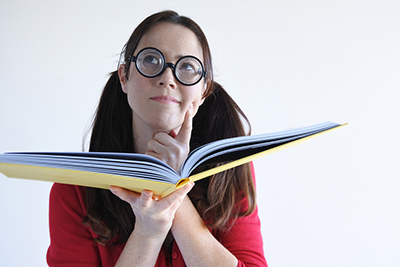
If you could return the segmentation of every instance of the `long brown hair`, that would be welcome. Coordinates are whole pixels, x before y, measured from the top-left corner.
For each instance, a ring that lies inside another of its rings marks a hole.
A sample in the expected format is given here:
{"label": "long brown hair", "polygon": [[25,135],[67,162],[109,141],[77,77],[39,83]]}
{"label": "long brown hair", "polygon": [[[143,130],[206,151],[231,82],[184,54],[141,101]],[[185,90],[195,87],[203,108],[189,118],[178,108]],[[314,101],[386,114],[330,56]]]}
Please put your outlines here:
{"label": "long brown hair", "polygon": [[[181,25],[190,29],[196,34],[203,50],[204,62],[203,62],[206,73],[206,91],[204,95],[205,101],[200,107],[193,121],[192,137],[190,143],[191,150],[209,142],[225,138],[246,135],[245,128],[250,132],[250,125],[246,117],[239,107],[221,86],[213,80],[211,55],[206,37],[199,26],[192,20],[171,11],[165,11],[151,15],[147,18],[135,29],[125,47],[123,53],[126,64],[126,73],[129,73],[130,62],[127,58],[133,54],[142,36],[158,23],[165,22]],[[189,195],[199,213],[207,224],[209,228],[214,229],[226,230],[240,216],[247,216],[255,210],[255,191],[249,165],[246,164],[202,180],[197,182]],[[128,104],[126,95],[122,90],[117,71],[113,71],[102,93],[93,124],[89,150],[100,152],[135,152],[132,129],[132,111]],[[99,236],[97,241],[103,243],[122,243],[126,241],[133,230],[135,222],[135,217],[129,204],[119,199],[108,190],[86,188],[87,215],[84,220]],[[245,204],[240,205],[245,200]]]}

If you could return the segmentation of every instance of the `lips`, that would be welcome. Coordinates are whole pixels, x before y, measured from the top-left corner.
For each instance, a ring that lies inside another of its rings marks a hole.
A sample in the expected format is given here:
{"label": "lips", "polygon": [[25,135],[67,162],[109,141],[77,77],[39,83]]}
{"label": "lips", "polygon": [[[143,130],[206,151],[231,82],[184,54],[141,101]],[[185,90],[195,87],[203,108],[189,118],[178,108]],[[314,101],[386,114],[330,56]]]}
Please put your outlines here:
{"label": "lips", "polygon": [[175,98],[170,96],[160,95],[158,96],[150,97],[151,100],[163,103],[170,104],[177,104],[180,102]]}

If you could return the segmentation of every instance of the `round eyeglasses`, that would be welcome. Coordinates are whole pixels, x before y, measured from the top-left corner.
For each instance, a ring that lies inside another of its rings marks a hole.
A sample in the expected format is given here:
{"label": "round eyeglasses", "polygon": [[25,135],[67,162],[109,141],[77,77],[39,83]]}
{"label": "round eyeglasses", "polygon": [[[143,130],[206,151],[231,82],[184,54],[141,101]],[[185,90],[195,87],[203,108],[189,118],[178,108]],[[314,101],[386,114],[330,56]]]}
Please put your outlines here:
{"label": "round eyeglasses", "polygon": [[193,56],[185,56],[179,59],[175,64],[171,63],[167,63],[164,56],[161,51],[155,48],[150,47],[140,50],[137,56],[132,56],[130,60],[135,63],[135,65],[139,73],[145,77],[152,78],[161,75],[168,66],[173,70],[174,77],[182,84],[188,86],[194,85],[198,83],[204,76],[205,78],[205,73],[203,65],[199,59]]}

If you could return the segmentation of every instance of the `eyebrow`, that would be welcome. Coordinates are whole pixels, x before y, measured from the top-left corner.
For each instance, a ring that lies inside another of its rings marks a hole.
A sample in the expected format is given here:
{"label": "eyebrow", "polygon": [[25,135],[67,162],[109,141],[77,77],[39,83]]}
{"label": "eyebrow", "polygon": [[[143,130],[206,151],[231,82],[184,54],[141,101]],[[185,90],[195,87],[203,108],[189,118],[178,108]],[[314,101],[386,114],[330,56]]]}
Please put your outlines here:
{"label": "eyebrow", "polygon": [[[193,54],[184,54],[180,53],[173,57],[173,62],[177,63],[176,62],[183,57],[188,56],[192,56],[197,58],[198,59],[202,62],[202,64],[204,59],[201,59],[201,56]],[[144,47],[139,49],[137,53],[143,49],[148,48],[154,48],[160,51],[163,55],[167,63],[168,62],[172,62],[169,60],[167,60],[165,52],[160,48],[156,46],[146,46]]]}
{"label": "eyebrow", "polygon": [[[173,59],[175,62],[184,57],[188,56],[192,56],[197,58],[201,61],[202,61],[199,56],[192,54],[180,54],[176,55]],[[163,52],[164,58],[165,56]],[[166,61],[168,61],[167,58]]]}

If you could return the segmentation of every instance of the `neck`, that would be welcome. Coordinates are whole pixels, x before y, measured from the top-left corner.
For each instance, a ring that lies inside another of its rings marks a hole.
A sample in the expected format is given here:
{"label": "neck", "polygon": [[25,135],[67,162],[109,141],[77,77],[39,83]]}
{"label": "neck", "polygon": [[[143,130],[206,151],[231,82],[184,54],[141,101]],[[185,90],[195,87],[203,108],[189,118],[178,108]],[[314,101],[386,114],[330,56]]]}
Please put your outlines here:
{"label": "neck", "polygon": [[148,143],[153,137],[155,133],[155,132],[150,130],[146,131],[136,131],[134,126],[133,133],[133,140],[135,148],[135,153],[145,154],[146,150],[147,152],[147,147]]}

